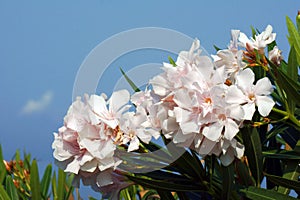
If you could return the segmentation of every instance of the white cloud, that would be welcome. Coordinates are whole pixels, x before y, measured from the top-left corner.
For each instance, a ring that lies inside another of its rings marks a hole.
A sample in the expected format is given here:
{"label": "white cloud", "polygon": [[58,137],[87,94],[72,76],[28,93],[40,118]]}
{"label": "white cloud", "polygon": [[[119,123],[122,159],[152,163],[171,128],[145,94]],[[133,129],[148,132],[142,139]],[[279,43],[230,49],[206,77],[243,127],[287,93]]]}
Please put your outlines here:
{"label": "white cloud", "polygon": [[36,100],[31,99],[27,101],[27,102],[23,108],[22,111],[23,114],[29,114],[41,111],[45,109],[51,102],[53,98],[53,92],[49,91],[48,91],[44,93],[40,99]]}

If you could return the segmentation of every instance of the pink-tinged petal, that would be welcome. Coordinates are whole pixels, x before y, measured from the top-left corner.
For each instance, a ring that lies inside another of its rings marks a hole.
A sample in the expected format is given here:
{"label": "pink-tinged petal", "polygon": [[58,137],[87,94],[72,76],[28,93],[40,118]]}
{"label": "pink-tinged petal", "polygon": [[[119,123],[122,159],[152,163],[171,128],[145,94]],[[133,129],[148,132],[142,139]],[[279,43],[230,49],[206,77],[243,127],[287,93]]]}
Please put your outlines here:
{"label": "pink-tinged petal", "polygon": [[78,133],[80,138],[96,139],[99,138],[99,130],[96,129],[96,127],[89,124],[86,124],[82,130]]}
{"label": "pink-tinged petal", "polygon": [[252,41],[250,40],[249,39],[245,34],[241,32],[239,35],[238,41],[239,39],[240,43],[239,43],[242,47],[246,47],[246,43],[251,44],[252,44]]}
{"label": "pink-tinged petal", "polygon": [[98,168],[100,171],[104,171],[105,170],[116,166],[115,160],[111,157],[112,158],[107,158],[99,160],[98,161]]}
{"label": "pink-tinged petal", "polygon": [[203,135],[208,139],[212,141],[218,141],[220,139],[223,128],[224,127],[223,124],[217,122],[215,123],[214,123],[209,126],[204,127],[204,128],[202,132]]}
{"label": "pink-tinged petal", "polygon": [[243,89],[243,91],[246,91],[251,88],[254,82],[255,76],[254,72],[249,68],[247,68],[243,70],[239,72],[239,73],[236,78],[237,83],[239,87]]}
{"label": "pink-tinged petal", "polygon": [[242,91],[237,87],[237,86],[233,85],[229,87],[226,94],[225,101],[230,104],[242,104],[246,102],[246,98]]}
{"label": "pink-tinged petal", "polygon": [[243,109],[241,105],[235,105],[237,104],[233,105],[232,105],[226,108],[227,109],[230,111],[229,116],[229,117],[239,121],[242,120],[245,114]]}
{"label": "pink-tinged petal", "polygon": [[202,76],[205,80],[209,80],[212,75],[214,68],[214,66],[212,60],[207,56],[201,56],[199,60],[199,63],[197,64],[198,68],[197,68],[199,72],[200,72]]}
{"label": "pink-tinged petal", "polygon": [[235,148],[235,156],[240,159],[241,159],[244,154],[245,149],[244,145],[240,144],[242,143],[237,142]]}
{"label": "pink-tinged petal", "polygon": [[88,103],[91,108],[92,111],[98,115],[102,116],[103,114],[101,113],[107,113],[107,108],[105,98],[104,100],[103,96],[93,95],[91,95],[89,100]]}
{"label": "pink-tinged petal", "polygon": [[118,90],[120,91],[113,92],[111,97],[109,101],[109,109],[111,113],[117,113],[123,106],[127,104],[130,99],[130,95],[128,91],[126,90]]}
{"label": "pink-tinged petal", "polygon": [[264,117],[268,116],[275,104],[275,103],[270,97],[264,96],[257,96],[256,98],[256,102],[258,109],[259,113]]}
{"label": "pink-tinged petal", "polygon": [[272,93],[273,89],[272,85],[270,81],[267,77],[265,77],[263,78],[258,80],[254,88],[254,91],[256,95],[268,95]]}
{"label": "pink-tinged petal", "polygon": [[239,131],[239,128],[237,124],[231,119],[227,119],[226,123],[225,124],[225,128],[224,137],[229,140],[232,140]]}
{"label": "pink-tinged petal", "polygon": [[75,157],[72,162],[69,163],[64,171],[66,172],[75,173],[73,174],[78,174],[78,173],[80,169],[79,161],[78,161],[76,157]]}
{"label": "pink-tinged petal", "polygon": [[158,95],[163,96],[168,95],[166,94],[170,91],[167,88],[169,83],[167,79],[165,79],[167,78],[160,75],[159,75],[157,76],[156,76],[149,81],[150,84],[152,84],[154,93]]}
{"label": "pink-tinged petal", "polygon": [[255,108],[255,104],[252,102],[250,102],[242,106],[245,114],[244,119],[247,120],[252,120],[253,114],[254,116]]}
{"label": "pink-tinged petal", "polygon": [[234,158],[234,152],[232,148],[229,148],[226,153],[227,154],[223,154],[220,156],[220,160],[223,166],[226,166],[224,167],[228,166],[233,162]]}
{"label": "pink-tinged petal", "polygon": [[92,173],[93,172],[95,171],[98,165],[98,163],[96,159],[93,159],[93,160],[86,162],[80,167],[80,170]]}
{"label": "pink-tinged petal", "polygon": [[187,95],[188,93],[187,89],[181,89],[177,90],[174,94],[174,99],[173,99],[176,104],[180,107],[182,108],[191,109],[192,105],[193,105],[190,96]]}
{"label": "pink-tinged petal", "polygon": [[140,143],[137,137],[133,137],[130,142],[128,149],[128,153],[129,152],[139,149],[139,145]]}
{"label": "pink-tinged petal", "polygon": [[217,142],[209,140],[210,139],[204,138],[203,137],[202,143],[198,152],[199,152],[199,154],[203,156],[210,155],[212,150],[216,144]]}
{"label": "pink-tinged petal", "polygon": [[195,133],[199,132],[200,128],[198,124],[196,122],[192,121],[187,121],[189,122],[184,122],[180,123],[180,127],[182,130],[183,134],[186,134]]}

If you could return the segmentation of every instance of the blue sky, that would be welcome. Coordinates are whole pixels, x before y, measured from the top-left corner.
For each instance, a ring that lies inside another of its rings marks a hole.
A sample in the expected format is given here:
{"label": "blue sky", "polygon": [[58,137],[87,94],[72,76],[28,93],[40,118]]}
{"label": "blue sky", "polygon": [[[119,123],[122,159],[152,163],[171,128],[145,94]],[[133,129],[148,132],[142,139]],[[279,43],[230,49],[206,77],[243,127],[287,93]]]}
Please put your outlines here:
{"label": "blue sky", "polygon": [[[286,37],[285,16],[289,16],[294,20],[300,5],[297,0],[290,0],[214,1],[157,1],[142,1],[134,0],[126,1],[106,0],[74,1],[67,0],[63,1],[8,1],[0,0],[0,87],[1,95],[0,112],[0,142],[4,150],[5,159],[10,159],[16,149],[25,150],[29,152],[43,164],[53,162],[51,145],[53,138],[52,133],[62,125],[64,116],[72,100],[73,85],[79,67],[91,50],[101,42],[113,35],[130,29],[144,27],[159,27],[172,29],[183,33],[193,38],[199,38],[203,47],[211,54],[215,52],[212,46],[226,47],[230,39],[230,29],[240,29],[248,35],[251,35],[250,25],[262,30],[270,23],[277,34],[277,42],[286,59],[289,48]],[[107,82],[98,86],[99,92],[111,92],[113,83],[108,82],[111,78],[121,76],[118,70],[120,63],[125,70],[130,70],[130,67],[147,62],[154,62],[159,63],[167,61],[167,57],[156,52],[149,51],[125,55],[111,65],[106,74]]]}

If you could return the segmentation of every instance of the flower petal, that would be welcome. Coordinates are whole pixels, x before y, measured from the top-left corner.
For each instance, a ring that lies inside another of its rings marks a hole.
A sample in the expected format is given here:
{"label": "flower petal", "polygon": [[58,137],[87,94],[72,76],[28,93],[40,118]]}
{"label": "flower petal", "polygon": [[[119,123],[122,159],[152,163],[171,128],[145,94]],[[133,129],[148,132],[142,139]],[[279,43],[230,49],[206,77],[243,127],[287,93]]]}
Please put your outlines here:
{"label": "flower petal", "polygon": [[256,98],[256,102],[258,109],[259,113],[264,117],[268,116],[275,104],[275,103],[270,97],[264,96],[257,96]]}

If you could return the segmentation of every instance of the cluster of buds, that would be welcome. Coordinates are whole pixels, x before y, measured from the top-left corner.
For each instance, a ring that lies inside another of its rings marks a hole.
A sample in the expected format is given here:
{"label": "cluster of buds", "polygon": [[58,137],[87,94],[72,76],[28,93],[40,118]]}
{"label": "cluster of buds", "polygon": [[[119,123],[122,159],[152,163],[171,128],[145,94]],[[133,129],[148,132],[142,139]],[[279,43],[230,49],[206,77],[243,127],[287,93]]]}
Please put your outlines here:
{"label": "cluster of buds", "polygon": [[6,170],[7,173],[12,177],[13,181],[14,184],[18,191],[23,194],[27,197],[30,197],[30,170],[25,167],[24,162],[23,160],[17,160],[19,161],[14,160],[8,161],[3,160]]}

